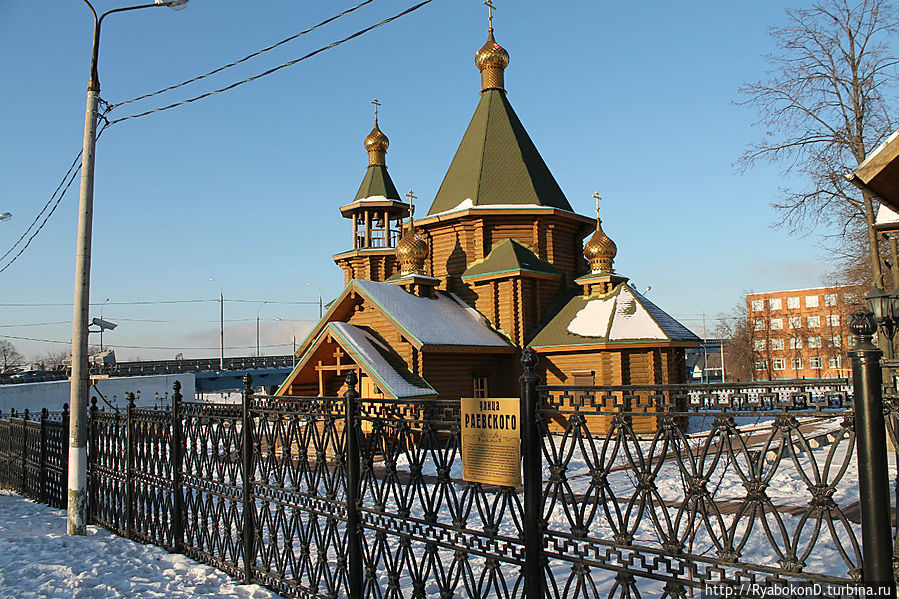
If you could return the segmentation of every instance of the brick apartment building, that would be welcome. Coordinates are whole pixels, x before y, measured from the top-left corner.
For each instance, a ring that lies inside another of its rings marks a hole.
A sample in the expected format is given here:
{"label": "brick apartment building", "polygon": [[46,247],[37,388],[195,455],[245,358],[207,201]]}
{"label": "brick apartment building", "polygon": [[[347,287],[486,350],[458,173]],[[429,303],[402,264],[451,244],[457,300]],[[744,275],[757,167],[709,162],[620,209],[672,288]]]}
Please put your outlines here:
{"label": "brick apartment building", "polygon": [[757,380],[843,377],[850,376],[850,369],[845,353],[855,341],[848,328],[850,314],[864,307],[864,287],[847,285],[748,294],[746,298],[750,332],[750,342],[753,353],[753,378]]}

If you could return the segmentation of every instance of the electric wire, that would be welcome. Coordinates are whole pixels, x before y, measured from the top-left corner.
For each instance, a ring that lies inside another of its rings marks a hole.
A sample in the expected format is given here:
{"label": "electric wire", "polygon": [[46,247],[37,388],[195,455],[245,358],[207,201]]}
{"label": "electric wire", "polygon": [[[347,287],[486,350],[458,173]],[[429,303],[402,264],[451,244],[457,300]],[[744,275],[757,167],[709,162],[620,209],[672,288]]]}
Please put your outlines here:
{"label": "electric wire", "polygon": [[110,105],[110,110],[122,106],[162,94],[196,82],[236,66],[294,40],[355,11],[375,1],[373,0],[364,0],[363,2],[323,21],[307,29],[262,49],[252,53],[240,59],[193,78],[171,86],[127,100]]}
{"label": "electric wire", "polygon": [[[217,299],[190,299],[168,300],[142,300],[107,302],[94,302],[89,305],[95,306],[106,305],[112,306],[119,305],[125,306],[146,305],[182,304],[189,303],[218,303],[222,300]],[[292,301],[270,300],[242,299],[233,299],[225,298],[223,303],[259,303],[289,305],[318,305],[319,301]],[[57,303],[0,303],[0,307],[72,307],[72,302],[59,302]]]}
{"label": "electric wire", "polygon": [[272,74],[285,68],[293,66],[316,55],[336,47],[411,13],[428,4],[434,0],[425,0],[395,15],[367,27],[337,41],[331,43],[298,58],[279,65],[261,73],[229,85],[179,102],[112,120],[109,125],[117,124],[125,121],[139,118],[192,103],[236,88],[240,86],[257,80]]}
{"label": "electric wire", "polygon": [[[105,344],[108,348],[137,349],[172,350],[219,350],[219,345],[196,347],[175,347],[153,346],[125,345],[121,344]],[[71,346],[71,340],[67,341],[7,335],[0,335],[0,339],[9,339],[30,341],[59,344]],[[249,344],[247,345],[226,345],[224,349],[256,349],[256,344]],[[260,345],[260,348],[274,348],[291,346],[293,344],[287,343],[271,344]]]}

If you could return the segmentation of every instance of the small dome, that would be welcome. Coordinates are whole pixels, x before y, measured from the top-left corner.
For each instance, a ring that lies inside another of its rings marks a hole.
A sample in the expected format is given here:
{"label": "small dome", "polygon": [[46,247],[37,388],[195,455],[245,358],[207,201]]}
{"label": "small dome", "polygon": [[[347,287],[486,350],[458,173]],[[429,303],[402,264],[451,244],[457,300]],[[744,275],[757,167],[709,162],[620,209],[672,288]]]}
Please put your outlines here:
{"label": "small dome", "polygon": [[493,34],[493,29],[491,28],[488,34],[488,41],[476,52],[475,61],[477,68],[481,71],[489,67],[504,69],[508,66],[510,60],[508,52],[495,41]]}
{"label": "small dome", "polygon": [[395,254],[399,262],[400,266],[401,274],[408,274],[413,273],[420,274],[424,274],[424,263],[428,255],[428,245],[426,241],[414,233],[414,225],[410,223],[406,228],[402,238],[396,246]]}
{"label": "small dome", "polygon": [[608,272],[613,272],[612,264],[617,254],[617,246],[605,233],[601,227],[601,220],[597,218],[596,230],[592,237],[587,241],[584,247],[584,254],[590,265],[591,273]]}
{"label": "small dome", "polygon": [[380,130],[376,119],[372,130],[364,139],[364,146],[367,151],[378,151],[385,152],[389,146],[389,138]]}

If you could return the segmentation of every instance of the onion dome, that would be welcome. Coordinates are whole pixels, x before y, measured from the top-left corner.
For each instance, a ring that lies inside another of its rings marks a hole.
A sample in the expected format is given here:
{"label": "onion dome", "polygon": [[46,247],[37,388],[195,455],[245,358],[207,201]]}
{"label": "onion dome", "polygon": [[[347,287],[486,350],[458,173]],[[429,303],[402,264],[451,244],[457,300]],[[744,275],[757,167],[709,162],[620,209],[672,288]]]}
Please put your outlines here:
{"label": "onion dome", "polygon": [[428,254],[428,245],[426,241],[415,233],[414,224],[411,220],[406,228],[402,238],[396,246],[395,254],[400,265],[400,271],[402,275],[411,274],[425,274],[424,269],[424,264]]}
{"label": "onion dome", "polygon": [[597,215],[596,224],[596,231],[589,240],[585,243],[584,250],[584,254],[590,265],[591,273],[610,273],[614,272],[612,267],[614,259],[617,254],[617,246],[605,233],[602,229],[601,225],[601,221]]}
{"label": "onion dome", "polygon": [[507,51],[495,41],[493,33],[493,27],[489,29],[487,42],[478,50],[475,56],[475,64],[481,73],[482,85],[482,92],[491,89],[504,89],[504,70],[508,65],[510,61],[509,55]]}
{"label": "onion dome", "polygon": [[374,126],[371,132],[363,139],[363,144],[369,155],[369,165],[386,165],[385,156],[386,152],[389,146],[389,138],[378,128],[378,122],[376,116]]}

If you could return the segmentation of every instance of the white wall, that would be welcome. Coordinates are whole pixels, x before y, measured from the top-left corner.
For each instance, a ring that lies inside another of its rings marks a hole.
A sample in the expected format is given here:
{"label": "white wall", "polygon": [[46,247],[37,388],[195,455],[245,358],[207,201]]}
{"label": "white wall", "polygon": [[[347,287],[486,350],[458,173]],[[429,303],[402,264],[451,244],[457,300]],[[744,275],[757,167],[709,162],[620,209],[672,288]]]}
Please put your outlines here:
{"label": "white wall", "polygon": [[[97,390],[111,402],[123,409],[127,404],[123,396],[127,392],[142,393],[135,403],[139,406],[153,407],[155,399],[154,393],[158,393],[161,399],[168,393],[168,403],[171,403],[172,386],[175,380],[181,381],[182,387],[181,392],[187,402],[195,399],[195,379],[192,373],[130,377],[115,377],[97,380],[94,386],[90,387],[88,396],[98,396],[98,407],[108,407],[98,395]],[[60,411],[64,403],[70,403],[70,388],[69,381],[58,381],[0,385],[0,409],[5,417],[12,408],[20,412],[27,408],[33,413],[37,413],[44,407],[52,411]]]}

